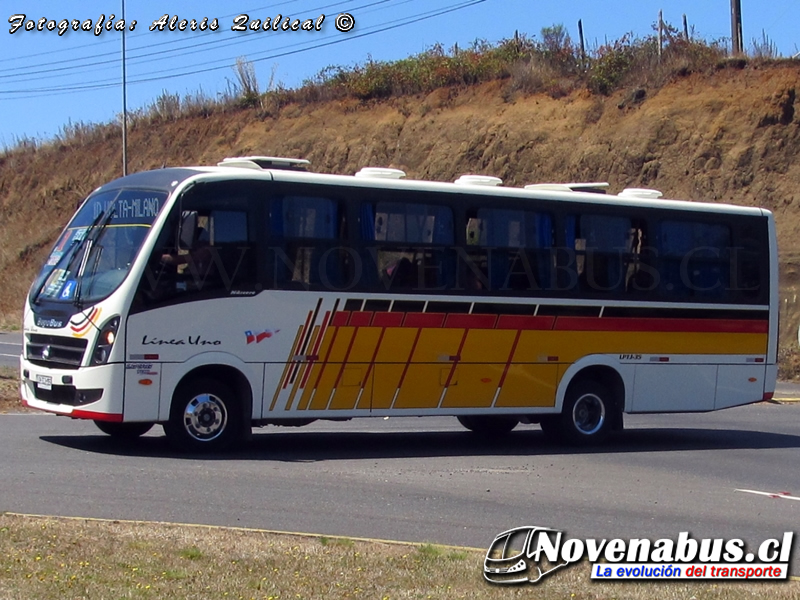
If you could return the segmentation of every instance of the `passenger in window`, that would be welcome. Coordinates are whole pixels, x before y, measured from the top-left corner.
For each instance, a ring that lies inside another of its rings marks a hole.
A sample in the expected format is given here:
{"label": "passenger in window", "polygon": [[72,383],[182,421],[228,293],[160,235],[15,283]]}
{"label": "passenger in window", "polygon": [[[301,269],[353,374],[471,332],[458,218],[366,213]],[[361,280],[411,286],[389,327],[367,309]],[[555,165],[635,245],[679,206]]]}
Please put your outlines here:
{"label": "passenger in window", "polygon": [[176,249],[172,249],[162,255],[161,262],[165,265],[176,267],[183,265],[188,265],[197,272],[203,274],[208,271],[212,263],[212,251],[206,230],[198,226],[195,240],[188,252],[181,254]]}

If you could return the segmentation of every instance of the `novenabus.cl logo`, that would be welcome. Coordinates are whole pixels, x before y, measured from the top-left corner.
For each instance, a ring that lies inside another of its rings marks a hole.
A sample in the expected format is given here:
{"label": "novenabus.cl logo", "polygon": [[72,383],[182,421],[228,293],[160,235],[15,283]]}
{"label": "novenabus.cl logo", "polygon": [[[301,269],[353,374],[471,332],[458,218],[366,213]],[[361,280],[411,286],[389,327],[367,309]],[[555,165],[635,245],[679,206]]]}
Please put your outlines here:
{"label": "novenabus.cl logo", "polygon": [[532,526],[522,526],[505,531],[497,535],[488,550],[484,562],[484,576],[490,583],[505,584],[536,583],[554,571],[575,561],[565,560],[554,562],[541,550],[545,547],[549,548],[560,547],[562,532],[554,529]]}

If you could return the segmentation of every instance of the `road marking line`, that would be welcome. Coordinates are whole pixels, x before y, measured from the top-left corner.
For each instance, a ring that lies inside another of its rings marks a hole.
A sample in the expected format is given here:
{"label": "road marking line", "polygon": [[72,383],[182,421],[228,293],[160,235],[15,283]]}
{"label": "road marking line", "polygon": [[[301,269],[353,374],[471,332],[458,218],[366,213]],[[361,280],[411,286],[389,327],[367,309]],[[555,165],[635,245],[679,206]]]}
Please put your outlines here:
{"label": "road marking line", "polygon": [[800,501],[800,497],[790,495],[789,492],[768,492],[752,490],[742,489],[737,489],[734,491],[748,493],[765,496],[773,498],[791,500]]}
{"label": "road marking line", "polygon": [[0,345],[7,345],[22,346],[22,343],[20,342],[6,342],[0,341]]}
{"label": "road marking line", "polygon": [[19,358],[20,354],[8,354],[0,353],[0,356],[8,357]]}

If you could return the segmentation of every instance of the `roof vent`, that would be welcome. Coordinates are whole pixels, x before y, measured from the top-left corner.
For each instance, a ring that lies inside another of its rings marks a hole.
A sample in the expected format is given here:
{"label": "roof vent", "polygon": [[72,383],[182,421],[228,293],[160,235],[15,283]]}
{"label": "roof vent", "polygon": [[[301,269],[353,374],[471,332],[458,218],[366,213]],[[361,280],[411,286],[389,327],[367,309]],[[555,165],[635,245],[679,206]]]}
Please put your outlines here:
{"label": "roof vent", "polygon": [[619,197],[628,198],[653,199],[657,199],[663,196],[662,192],[654,189],[638,188],[626,188],[618,194]]}
{"label": "roof vent", "polygon": [[479,175],[461,175],[454,183],[458,185],[468,185],[491,186],[500,186],[503,182],[501,178],[491,176]]}
{"label": "roof vent", "polygon": [[304,159],[277,157],[258,156],[247,156],[243,157],[228,157],[223,159],[223,161],[218,163],[218,166],[258,169],[302,170],[305,170],[311,164],[309,160]]}
{"label": "roof vent", "polygon": [[356,173],[354,177],[365,178],[399,179],[406,177],[406,173],[403,170],[391,168],[377,167],[365,167]]}
{"label": "roof vent", "polygon": [[567,191],[587,192],[605,194],[610,183],[604,182],[590,182],[588,183],[548,183],[532,184],[524,186],[525,189],[534,190]]}

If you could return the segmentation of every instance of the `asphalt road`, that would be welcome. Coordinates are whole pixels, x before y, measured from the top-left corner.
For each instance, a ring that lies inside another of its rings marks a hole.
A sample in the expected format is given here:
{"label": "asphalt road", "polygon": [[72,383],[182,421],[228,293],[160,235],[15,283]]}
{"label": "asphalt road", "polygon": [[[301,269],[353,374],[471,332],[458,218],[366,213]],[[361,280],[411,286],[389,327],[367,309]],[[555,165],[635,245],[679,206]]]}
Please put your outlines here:
{"label": "asphalt road", "polygon": [[[764,539],[780,537],[800,524],[800,501],[738,491],[787,492],[800,497],[800,405],[759,404],[710,414],[625,417],[627,430],[602,449],[576,450],[547,444],[536,426],[523,426],[500,442],[479,441],[450,418],[356,420],[345,423],[317,423],[299,430],[272,428],[258,430],[247,448],[222,457],[184,456],[171,452],[159,426],[135,445],[118,445],[95,429],[92,423],[38,414],[0,416],[0,510],[44,514],[189,522],[486,547],[498,532],[520,525],[541,525],[565,530],[569,537],[675,538],[680,531],[688,531],[696,538],[742,538],[752,547]],[[794,573],[800,573],[799,552],[794,552]]]}
{"label": "asphalt road", "polygon": [[19,332],[0,332],[0,366],[4,366],[19,367],[19,357],[22,351],[22,334]]}

